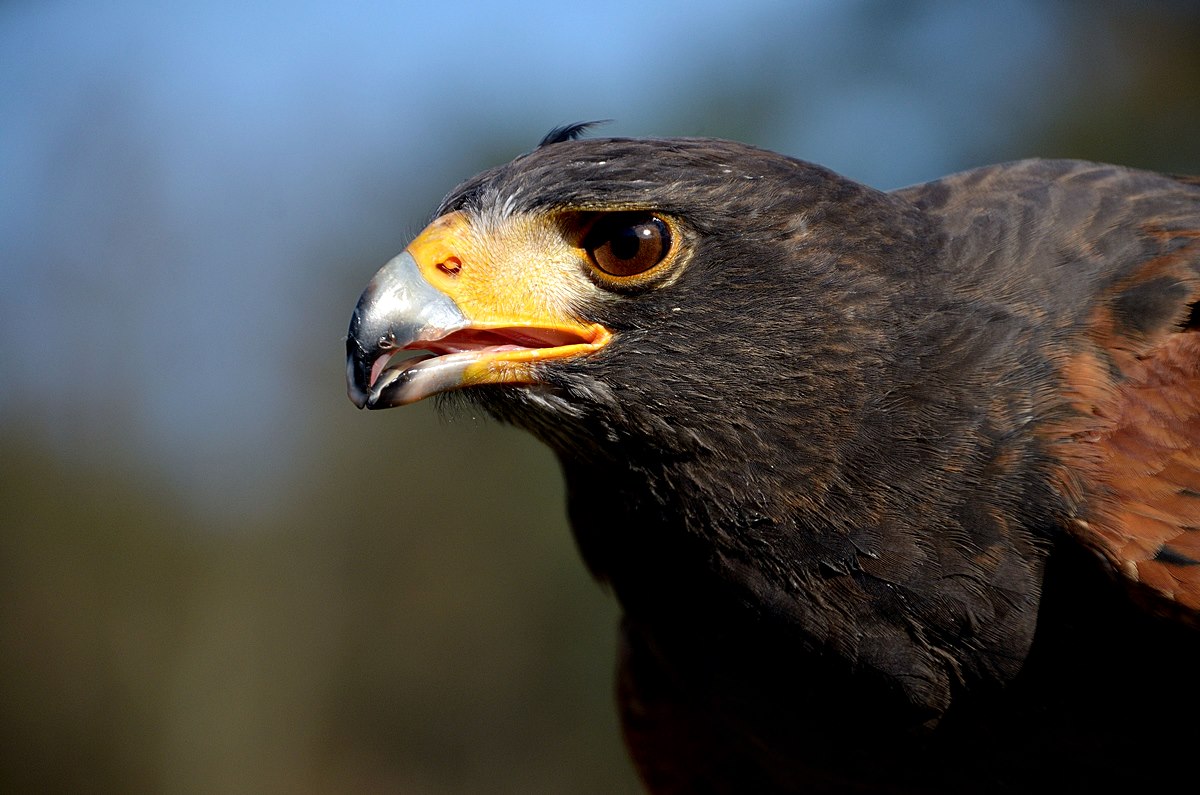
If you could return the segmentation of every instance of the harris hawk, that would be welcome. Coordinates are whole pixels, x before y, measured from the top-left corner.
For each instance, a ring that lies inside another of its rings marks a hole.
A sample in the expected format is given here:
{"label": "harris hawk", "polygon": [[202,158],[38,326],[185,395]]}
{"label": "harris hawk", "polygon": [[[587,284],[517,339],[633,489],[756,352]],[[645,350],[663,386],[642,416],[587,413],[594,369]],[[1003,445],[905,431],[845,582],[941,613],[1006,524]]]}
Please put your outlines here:
{"label": "harris hawk", "polygon": [[893,192],[880,192],[815,165],[742,144],[712,139],[581,139],[576,125],[552,131],[533,151],[470,179],[449,193],[425,230],[372,278],[353,313],[347,342],[349,394],[358,407],[387,408],[442,394],[533,432],[557,454],[566,481],[570,521],[583,559],[595,577],[609,584],[622,608],[617,692],[626,744],[647,790],[657,793],[854,792],[1022,792],[1049,786],[1147,786],[1172,779],[1200,747],[1200,181],[1090,162],[1031,160],[985,167]]}

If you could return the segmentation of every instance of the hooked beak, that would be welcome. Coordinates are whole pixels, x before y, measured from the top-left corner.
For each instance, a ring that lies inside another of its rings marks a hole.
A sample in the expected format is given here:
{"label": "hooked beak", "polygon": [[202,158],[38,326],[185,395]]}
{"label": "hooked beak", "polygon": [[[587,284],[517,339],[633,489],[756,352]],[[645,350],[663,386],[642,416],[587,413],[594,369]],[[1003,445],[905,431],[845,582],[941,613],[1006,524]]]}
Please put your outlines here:
{"label": "hooked beak", "polygon": [[[423,279],[411,254],[405,251],[390,261],[375,274],[362,294],[351,318],[347,340],[347,376],[349,397],[360,408],[378,408],[404,404],[454,386],[454,368],[426,366],[423,371],[418,369],[430,356],[410,358],[392,367],[385,368],[392,357],[418,341],[440,339],[470,325],[453,300]],[[422,372],[420,391],[414,387],[416,372]]]}
{"label": "hooked beak", "polygon": [[[497,287],[487,276],[491,269],[474,257],[448,253],[470,225],[457,211],[435,221],[402,253],[380,268],[363,292],[351,318],[347,340],[347,377],[349,398],[360,408],[378,409],[408,404],[447,390],[487,383],[536,383],[537,363],[592,353],[607,344],[612,334],[600,324],[582,324],[540,305],[535,294],[515,300],[510,296],[496,296]],[[469,291],[459,290],[464,281],[473,280]]]}

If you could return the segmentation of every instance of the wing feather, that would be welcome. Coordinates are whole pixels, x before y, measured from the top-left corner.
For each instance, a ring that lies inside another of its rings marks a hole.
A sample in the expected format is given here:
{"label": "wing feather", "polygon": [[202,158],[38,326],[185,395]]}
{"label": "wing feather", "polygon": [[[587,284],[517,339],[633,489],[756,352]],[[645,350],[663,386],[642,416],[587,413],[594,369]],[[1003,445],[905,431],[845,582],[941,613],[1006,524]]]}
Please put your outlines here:
{"label": "wing feather", "polygon": [[1076,447],[1063,455],[1082,475],[1085,489],[1092,497],[1069,527],[1104,557],[1160,609],[1176,613],[1162,603],[1173,603],[1193,620],[1200,615],[1200,329],[1194,323],[1194,308],[1200,300],[1200,232],[1146,228],[1145,236],[1158,242],[1163,252],[1115,283],[1098,302],[1090,320],[1090,345],[1063,368],[1063,378],[1078,410],[1066,429]]}

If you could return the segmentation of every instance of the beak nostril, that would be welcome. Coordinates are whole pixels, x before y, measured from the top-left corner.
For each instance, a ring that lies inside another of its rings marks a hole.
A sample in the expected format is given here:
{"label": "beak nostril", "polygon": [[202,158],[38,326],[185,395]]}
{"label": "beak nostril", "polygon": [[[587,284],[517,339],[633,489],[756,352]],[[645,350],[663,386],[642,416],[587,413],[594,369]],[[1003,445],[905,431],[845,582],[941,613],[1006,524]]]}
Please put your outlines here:
{"label": "beak nostril", "polygon": [[458,257],[452,256],[440,262],[436,265],[437,269],[446,274],[453,277],[458,275],[462,267],[462,262]]}

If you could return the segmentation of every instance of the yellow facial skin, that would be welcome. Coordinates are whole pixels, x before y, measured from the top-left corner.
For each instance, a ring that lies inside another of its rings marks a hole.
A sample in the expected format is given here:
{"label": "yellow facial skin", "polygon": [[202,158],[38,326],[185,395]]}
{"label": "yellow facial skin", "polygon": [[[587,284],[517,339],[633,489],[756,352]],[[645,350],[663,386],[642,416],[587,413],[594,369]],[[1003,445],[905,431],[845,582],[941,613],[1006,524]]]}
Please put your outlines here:
{"label": "yellow facial skin", "polygon": [[[562,225],[544,217],[525,215],[486,216],[480,219],[455,211],[436,219],[401,253],[377,272],[358,301],[347,338],[348,395],[359,408],[384,408],[411,403],[440,392],[479,384],[536,382],[536,363],[590,354],[607,345],[613,335],[601,325],[580,320],[575,306],[604,295],[587,274],[587,255],[572,242]],[[394,363],[392,356],[403,351],[427,350],[432,353]]]}
{"label": "yellow facial skin", "polygon": [[612,334],[600,324],[582,324],[573,314],[571,297],[596,290],[579,268],[579,253],[541,219],[536,222],[528,216],[511,217],[489,230],[473,224],[462,211],[454,211],[435,220],[407,247],[425,281],[451,298],[474,330],[509,329],[551,330],[580,342],[546,347],[533,347],[482,354],[462,370],[462,386],[484,383],[520,383],[532,381],[533,362],[589,354],[606,345]]}
{"label": "yellow facial skin", "polygon": [[[352,318],[347,342],[349,395],[360,408],[385,408],[414,402],[439,392],[480,384],[537,383],[540,362],[589,355],[609,344],[614,333],[582,317],[588,308],[603,302],[627,300],[627,291],[662,287],[678,276],[688,251],[676,222],[636,208],[512,213],[497,202],[491,211],[452,211],[436,219],[399,255],[380,269],[364,291]],[[631,274],[618,276],[605,271],[600,262],[613,267],[612,256],[626,256],[625,265],[642,253],[636,229],[662,230],[661,244]],[[395,363],[391,357],[399,352],[423,350],[431,353]],[[633,213],[640,213],[627,228],[622,222]],[[606,218],[615,227],[595,227]]]}

